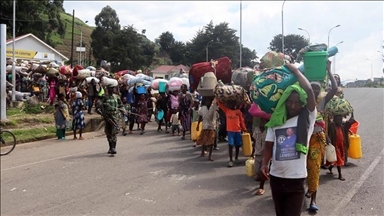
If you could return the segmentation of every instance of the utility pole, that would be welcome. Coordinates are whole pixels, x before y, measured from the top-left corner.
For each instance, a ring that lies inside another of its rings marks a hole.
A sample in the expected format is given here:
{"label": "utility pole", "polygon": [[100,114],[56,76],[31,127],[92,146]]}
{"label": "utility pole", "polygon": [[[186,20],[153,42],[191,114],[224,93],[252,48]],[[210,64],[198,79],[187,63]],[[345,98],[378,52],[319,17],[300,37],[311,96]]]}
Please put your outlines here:
{"label": "utility pole", "polygon": [[16,64],[15,59],[15,41],[16,35],[15,31],[16,19],[16,0],[13,0],[13,37],[12,50],[13,54],[12,65],[12,86],[13,84],[12,91],[12,101],[15,102],[16,100],[15,96],[16,86],[16,73],[15,68]]}
{"label": "utility pole", "polygon": [[73,10],[72,23],[72,34],[71,49],[71,55],[70,59],[71,63],[71,68],[73,68],[73,56],[74,40],[74,29],[75,21],[74,23],[75,19],[75,10]]}

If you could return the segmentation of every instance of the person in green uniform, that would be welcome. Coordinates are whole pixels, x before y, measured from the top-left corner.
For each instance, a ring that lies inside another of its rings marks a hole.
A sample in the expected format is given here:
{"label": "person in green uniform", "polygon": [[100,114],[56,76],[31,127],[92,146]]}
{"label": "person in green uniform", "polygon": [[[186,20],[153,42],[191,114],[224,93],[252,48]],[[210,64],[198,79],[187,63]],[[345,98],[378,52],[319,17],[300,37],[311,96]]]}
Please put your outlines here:
{"label": "person in green uniform", "polygon": [[110,85],[105,89],[107,90],[105,95],[99,100],[98,107],[100,110],[101,114],[105,120],[105,132],[109,145],[109,149],[108,154],[116,154],[116,146],[117,140],[116,133],[117,135],[119,131],[118,122],[118,115],[120,111],[121,111],[125,112],[124,107],[120,98],[118,95],[114,94],[114,90],[115,86]]}

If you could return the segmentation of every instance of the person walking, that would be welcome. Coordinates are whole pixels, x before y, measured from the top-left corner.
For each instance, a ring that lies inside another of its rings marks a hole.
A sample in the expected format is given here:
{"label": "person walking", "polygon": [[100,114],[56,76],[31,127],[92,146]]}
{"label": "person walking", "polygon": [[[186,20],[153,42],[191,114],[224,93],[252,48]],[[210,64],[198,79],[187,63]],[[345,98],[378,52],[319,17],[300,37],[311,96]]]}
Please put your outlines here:
{"label": "person walking", "polygon": [[105,129],[104,129],[109,145],[109,149],[108,154],[116,154],[117,135],[119,131],[118,122],[118,114],[119,110],[125,112],[124,108],[119,96],[115,94],[114,93],[114,88],[117,86],[109,85],[108,85],[106,91],[107,89],[107,94],[104,95],[99,101],[98,107],[99,111],[102,115],[105,120]]}

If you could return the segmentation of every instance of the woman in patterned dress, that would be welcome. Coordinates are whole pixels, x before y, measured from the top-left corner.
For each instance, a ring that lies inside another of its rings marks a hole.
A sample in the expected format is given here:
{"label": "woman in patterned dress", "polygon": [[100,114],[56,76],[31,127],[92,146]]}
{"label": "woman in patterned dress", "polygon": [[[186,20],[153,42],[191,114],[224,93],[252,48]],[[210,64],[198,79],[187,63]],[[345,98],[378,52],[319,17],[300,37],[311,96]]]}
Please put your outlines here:
{"label": "woman in patterned dress", "polygon": [[145,131],[145,126],[148,121],[148,111],[146,95],[144,94],[140,94],[139,100],[137,104],[137,110],[139,115],[137,119],[137,124],[138,122],[141,126],[141,133],[139,134],[143,135]]}
{"label": "woman in patterned dress", "polygon": [[191,123],[191,110],[193,106],[193,101],[191,93],[187,92],[187,85],[183,84],[181,87],[181,92],[179,96],[179,116],[183,130],[183,134],[181,139],[185,140],[185,135],[186,131],[190,131]]}
{"label": "woman in patterned dress", "polygon": [[78,91],[76,93],[76,99],[73,103],[72,106],[73,120],[72,127],[74,134],[74,139],[77,139],[77,135],[76,133],[77,129],[79,130],[80,140],[84,140],[84,138],[82,135],[83,129],[86,127],[85,122],[83,110],[84,104],[82,98],[82,93]]}

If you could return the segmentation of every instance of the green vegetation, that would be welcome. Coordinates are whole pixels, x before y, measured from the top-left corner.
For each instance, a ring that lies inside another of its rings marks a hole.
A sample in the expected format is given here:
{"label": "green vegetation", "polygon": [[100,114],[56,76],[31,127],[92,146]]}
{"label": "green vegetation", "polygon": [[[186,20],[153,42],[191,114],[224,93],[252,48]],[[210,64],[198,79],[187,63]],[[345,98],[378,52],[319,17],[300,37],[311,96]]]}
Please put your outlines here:
{"label": "green vegetation", "polygon": [[[15,135],[17,143],[22,143],[35,141],[55,137],[56,130],[55,126],[49,126],[40,128],[18,129],[10,129],[11,132]],[[10,140],[10,138],[4,137],[5,140]]]}

